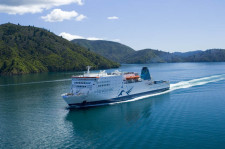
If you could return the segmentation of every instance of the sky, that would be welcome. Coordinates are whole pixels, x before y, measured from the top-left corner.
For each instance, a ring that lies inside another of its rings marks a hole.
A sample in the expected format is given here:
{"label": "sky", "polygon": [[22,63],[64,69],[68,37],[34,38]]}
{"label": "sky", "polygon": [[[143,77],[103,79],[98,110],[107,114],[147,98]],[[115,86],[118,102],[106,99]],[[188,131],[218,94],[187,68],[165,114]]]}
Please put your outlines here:
{"label": "sky", "polygon": [[69,40],[79,38],[93,40],[107,40],[119,42],[128,46],[136,50],[139,50],[148,48],[161,50],[171,52],[183,52],[197,50],[204,50],[214,48],[220,48],[225,49],[225,0],[0,0],[0,24],[9,23],[7,22],[23,25],[32,25],[46,29]]}

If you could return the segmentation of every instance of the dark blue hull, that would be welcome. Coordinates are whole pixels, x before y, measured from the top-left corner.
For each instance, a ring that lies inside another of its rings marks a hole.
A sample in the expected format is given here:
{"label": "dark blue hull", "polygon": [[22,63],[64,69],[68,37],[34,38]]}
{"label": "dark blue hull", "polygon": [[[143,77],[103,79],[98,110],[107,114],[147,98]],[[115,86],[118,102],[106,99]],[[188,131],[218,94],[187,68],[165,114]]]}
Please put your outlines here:
{"label": "dark blue hull", "polygon": [[146,95],[162,92],[170,89],[168,88],[170,87],[162,89],[151,91],[145,92],[132,95],[125,96],[121,97],[114,98],[109,100],[103,100],[91,102],[79,103],[73,104],[69,104],[70,107],[68,108],[83,108],[88,107],[99,106],[106,105],[112,103],[123,101],[128,101],[135,98],[145,95]]}

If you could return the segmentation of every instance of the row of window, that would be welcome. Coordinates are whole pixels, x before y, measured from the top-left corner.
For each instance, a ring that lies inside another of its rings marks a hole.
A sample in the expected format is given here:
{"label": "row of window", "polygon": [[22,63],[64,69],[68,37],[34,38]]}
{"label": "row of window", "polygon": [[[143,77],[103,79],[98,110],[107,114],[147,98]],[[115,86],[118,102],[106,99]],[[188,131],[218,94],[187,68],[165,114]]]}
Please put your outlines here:
{"label": "row of window", "polygon": [[76,87],[81,88],[86,88],[88,86],[81,86],[77,85]]}
{"label": "row of window", "polygon": [[74,82],[74,84],[91,84],[91,82]]}
{"label": "row of window", "polygon": [[99,81],[98,84],[105,83],[109,83],[111,81],[107,80],[109,81]]}
{"label": "row of window", "polygon": [[98,85],[98,87],[101,87],[110,86],[110,84],[102,84]]}
{"label": "row of window", "polygon": [[73,80],[85,81],[87,80],[90,81],[97,80],[97,78],[77,78]]}

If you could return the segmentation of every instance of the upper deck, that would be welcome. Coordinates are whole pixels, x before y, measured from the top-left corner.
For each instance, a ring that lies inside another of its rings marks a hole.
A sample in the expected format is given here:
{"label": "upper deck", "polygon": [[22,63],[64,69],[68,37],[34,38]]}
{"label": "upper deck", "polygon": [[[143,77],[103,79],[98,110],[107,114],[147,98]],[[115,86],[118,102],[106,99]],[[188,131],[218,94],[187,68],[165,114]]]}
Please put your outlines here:
{"label": "upper deck", "polygon": [[91,73],[88,71],[89,72],[82,74],[84,75],[72,76],[72,78],[95,78],[108,77],[119,76],[123,74],[124,73],[120,72],[117,70],[111,73],[106,73],[105,70],[103,71],[98,72],[100,73]]}
{"label": "upper deck", "polygon": [[[101,71],[97,73],[90,73],[90,67],[86,67],[88,68],[88,71],[83,74],[84,75],[72,76],[72,82],[81,80],[84,81],[99,81],[107,79],[108,80],[113,80],[119,82],[129,83],[142,82],[143,79],[140,77],[138,73],[134,72],[121,72],[117,70],[114,70],[116,71],[110,73],[106,73],[106,71]],[[152,81],[150,76],[148,79],[144,79],[144,80],[148,80]]]}

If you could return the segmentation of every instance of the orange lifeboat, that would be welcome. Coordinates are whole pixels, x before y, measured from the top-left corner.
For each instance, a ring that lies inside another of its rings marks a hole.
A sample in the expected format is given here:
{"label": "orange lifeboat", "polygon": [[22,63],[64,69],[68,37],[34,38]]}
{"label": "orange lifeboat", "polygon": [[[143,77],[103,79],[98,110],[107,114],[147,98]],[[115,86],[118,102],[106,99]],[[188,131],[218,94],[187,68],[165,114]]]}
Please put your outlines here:
{"label": "orange lifeboat", "polygon": [[130,80],[135,79],[133,80],[140,78],[140,76],[138,75],[128,75],[130,76],[126,76],[126,80]]}

